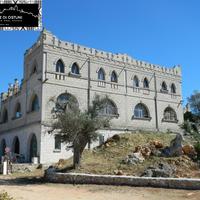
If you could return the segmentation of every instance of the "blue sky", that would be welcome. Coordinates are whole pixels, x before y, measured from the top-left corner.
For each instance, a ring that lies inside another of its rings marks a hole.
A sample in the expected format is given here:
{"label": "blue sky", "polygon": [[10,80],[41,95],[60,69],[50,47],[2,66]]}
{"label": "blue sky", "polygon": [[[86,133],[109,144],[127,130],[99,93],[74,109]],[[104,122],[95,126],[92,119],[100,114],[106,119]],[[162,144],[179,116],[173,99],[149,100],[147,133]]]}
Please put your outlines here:
{"label": "blue sky", "polygon": [[[51,31],[61,39],[77,43],[91,47],[115,53],[126,53],[134,58],[152,63],[171,67],[178,64],[182,65],[183,77],[183,97],[186,104],[186,98],[195,90],[200,90],[200,58],[199,54],[200,42],[200,0],[83,0],[63,0],[53,1],[43,0],[43,26]],[[22,79],[23,69],[23,55],[26,49],[30,47],[36,40],[39,34],[39,31],[0,31],[0,54],[1,58],[0,67],[0,91],[7,91],[8,83],[12,83],[15,78]]]}

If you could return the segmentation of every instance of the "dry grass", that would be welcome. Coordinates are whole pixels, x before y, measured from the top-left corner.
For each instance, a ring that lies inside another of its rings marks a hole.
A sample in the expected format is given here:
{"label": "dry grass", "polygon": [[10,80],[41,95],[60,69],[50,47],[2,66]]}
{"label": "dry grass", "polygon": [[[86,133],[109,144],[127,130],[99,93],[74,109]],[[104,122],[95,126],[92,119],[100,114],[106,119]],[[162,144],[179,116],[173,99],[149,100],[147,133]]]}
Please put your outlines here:
{"label": "dry grass", "polygon": [[[144,133],[120,134],[120,141],[116,142],[109,143],[109,146],[103,145],[92,150],[85,150],[82,157],[81,167],[75,171],[70,168],[72,162],[72,158],[65,160],[62,164],[62,172],[76,172],[96,174],[114,174],[114,170],[122,170],[124,174],[129,175],[135,175],[140,176],[144,171],[147,167],[152,166],[161,161],[167,162],[167,163],[176,165],[177,171],[176,177],[196,177],[196,176],[200,177],[196,164],[189,159],[185,159],[181,157],[177,158],[164,158],[151,156],[151,157],[143,162],[136,165],[132,165],[122,164],[122,160],[129,154],[133,152],[136,146],[140,145],[144,145],[152,141],[157,140],[163,143],[164,146],[168,146],[173,138],[175,138],[175,134],[152,133],[142,132]],[[187,143],[187,141],[184,142]]]}

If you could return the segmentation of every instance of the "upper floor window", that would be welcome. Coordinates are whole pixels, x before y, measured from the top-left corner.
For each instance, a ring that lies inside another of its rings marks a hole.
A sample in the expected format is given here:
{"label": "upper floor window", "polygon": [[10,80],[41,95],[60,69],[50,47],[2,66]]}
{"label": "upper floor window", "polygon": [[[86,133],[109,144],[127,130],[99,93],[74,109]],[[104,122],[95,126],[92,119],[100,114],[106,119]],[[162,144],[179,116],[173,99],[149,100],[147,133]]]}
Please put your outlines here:
{"label": "upper floor window", "polygon": [[58,60],[56,64],[56,72],[63,73],[65,72],[64,65],[62,61],[60,60]]}
{"label": "upper floor window", "polygon": [[101,67],[98,72],[98,80],[100,80],[104,81],[105,79],[105,73],[103,69]]}
{"label": "upper floor window", "polygon": [[177,121],[177,117],[176,113],[171,107],[167,107],[164,111],[164,119],[162,120],[167,121],[176,122]]}
{"label": "upper floor window", "polygon": [[31,71],[30,76],[36,73],[37,73],[37,66],[38,65],[34,64],[31,69]]}
{"label": "upper floor window", "polygon": [[144,104],[140,103],[136,105],[134,111],[134,118],[142,118],[140,119],[145,118],[150,118],[150,116],[147,108]]}
{"label": "upper floor window", "polygon": [[17,103],[15,110],[14,118],[16,118],[16,119],[21,117],[22,115],[21,111],[21,107],[20,103]]}
{"label": "upper floor window", "polygon": [[72,110],[74,110],[78,108],[79,107],[77,99],[72,95],[68,93],[64,93],[60,95],[59,95],[57,99],[56,106],[57,111]]}
{"label": "upper floor window", "polygon": [[143,87],[145,88],[149,88],[149,82],[147,78],[145,76],[143,83]]}
{"label": "upper floor window", "polygon": [[6,108],[3,112],[2,121],[2,123],[7,123],[8,121],[8,112]]}
{"label": "upper floor window", "polygon": [[139,80],[137,76],[134,76],[133,83],[133,87],[139,87]]}
{"label": "upper floor window", "polygon": [[163,81],[161,87],[161,91],[163,92],[167,92],[168,91],[167,86],[165,82],[166,81]]}
{"label": "upper floor window", "polygon": [[36,94],[33,98],[31,105],[31,111],[33,112],[34,111],[38,111],[39,109],[39,100],[37,95]]}
{"label": "upper floor window", "polygon": [[176,92],[176,87],[174,83],[172,83],[171,88],[171,93],[175,94]]}
{"label": "upper floor window", "polygon": [[115,71],[112,71],[111,78],[111,82],[113,82],[117,83],[118,82],[117,75]]}
{"label": "upper floor window", "polygon": [[109,99],[104,103],[104,104],[101,110],[99,110],[99,115],[114,116],[118,116],[118,111],[117,107],[114,102]]}
{"label": "upper floor window", "polygon": [[75,63],[72,65],[71,72],[73,74],[79,75],[80,74],[79,67],[77,63]]}

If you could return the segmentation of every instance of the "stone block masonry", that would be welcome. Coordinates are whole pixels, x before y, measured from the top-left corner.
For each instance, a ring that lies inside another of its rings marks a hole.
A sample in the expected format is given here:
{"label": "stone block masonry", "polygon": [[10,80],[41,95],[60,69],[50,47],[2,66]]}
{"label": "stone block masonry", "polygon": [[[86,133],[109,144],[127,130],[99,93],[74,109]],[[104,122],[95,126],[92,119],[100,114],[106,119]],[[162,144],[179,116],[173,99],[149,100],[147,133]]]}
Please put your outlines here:
{"label": "stone block masonry", "polygon": [[46,172],[45,175],[45,180],[52,183],[73,184],[87,184],[108,185],[114,185],[125,186],[146,187],[168,188],[175,189],[182,189],[195,190],[199,190],[200,188],[200,179],[177,178],[157,178],[126,176],[101,175],[86,174],[74,173],[64,173]]}

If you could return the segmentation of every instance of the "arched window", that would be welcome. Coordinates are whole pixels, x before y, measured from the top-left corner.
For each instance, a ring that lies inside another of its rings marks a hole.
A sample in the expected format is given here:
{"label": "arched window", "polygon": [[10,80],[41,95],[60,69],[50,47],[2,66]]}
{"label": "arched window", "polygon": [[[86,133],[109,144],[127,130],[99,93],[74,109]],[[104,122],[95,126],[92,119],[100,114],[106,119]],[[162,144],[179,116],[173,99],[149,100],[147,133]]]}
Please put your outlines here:
{"label": "arched window", "polygon": [[39,109],[39,100],[37,95],[36,94],[33,98],[31,105],[31,110],[32,112],[40,110]]}
{"label": "arched window", "polygon": [[15,108],[14,118],[16,119],[21,117],[22,115],[21,111],[21,107],[20,103],[17,103],[16,107]]}
{"label": "arched window", "polygon": [[34,64],[31,69],[31,71],[30,75],[32,75],[36,73],[37,73],[37,68],[36,64]]}
{"label": "arched window", "polygon": [[133,87],[139,87],[139,80],[137,76],[134,76],[133,83]]}
{"label": "arched window", "polygon": [[150,118],[149,113],[147,108],[144,104],[140,103],[136,105],[134,111],[134,118]]}
{"label": "arched window", "polygon": [[13,152],[16,154],[20,154],[20,145],[19,138],[16,136],[13,141]]}
{"label": "arched window", "polygon": [[172,83],[171,88],[171,93],[175,94],[176,92],[176,87],[174,83]]}
{"label": "arched window", "polygon": [[59,95],[57,99],[56,106],[57,111],[72,110],[77,109],[79,107],[77,99],[72,95],[68,93],[64,93],[60,95]]}
{"label": "arched window", "polygon": [[2,123],[7,123],[8,121],[8,113],[7,109],[4,109],[2,119]]}
{"label": "arched window", "polygon": [[31,137],[30,144],[30,162],[32,158],[33,157],[37,157],[37,139],[35,134],[34,133]]}
{"label": "arched window", "polygon": [[103,106],[104,107],[100,110],[99,111],[99,115],[110,116],[118,116],[118,111],[117,107],[114,102],[109,99],[108,99]]}
{"label": "arched window", "polygon": [[167,107],[164,111],[164,116],[163,120],[166,121],[176,122],[177,121],[177,117],[176,113],[171,107]]}
{"label": "arched window", "polygon": [[100,80],[104,81],[105,79],[105,73],[103,69],[101,67],[98,72],[98,80]]}
{"label": "arched window", "polygon": [[147,78],[145,76],[143,83],[143,87],[145,88],[149,88],[149,82]]}
{"label": "arched window", "polygon": [[1,144],[1,155],[4,156],[5,155],[6,143],[5,139],[2,139]]}
{"label": "arched window", "polygon": [[71,70],[71,73],[74,74],[79,75],[80,74],[79,67],[77,63],[73,63]]}
{"label": "arched window", "polygon": [[58,60],[56,64],[56,72],[63,73],[65,72],[64,65],[62,61],[60,60]]}
{"label": "arched window", "polygon": [[167,86],[165,82],[165,81],[162,82],[161,91],[163,92],[167,92]]}
{"label": "arched window", "polygon": [[117,77],[117,75],[115,71],[112,71],[111,78],[111,82],[113,82],[117,83],[118,82]]}

